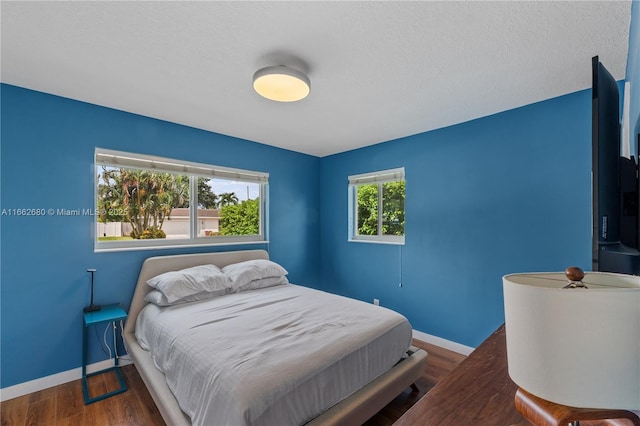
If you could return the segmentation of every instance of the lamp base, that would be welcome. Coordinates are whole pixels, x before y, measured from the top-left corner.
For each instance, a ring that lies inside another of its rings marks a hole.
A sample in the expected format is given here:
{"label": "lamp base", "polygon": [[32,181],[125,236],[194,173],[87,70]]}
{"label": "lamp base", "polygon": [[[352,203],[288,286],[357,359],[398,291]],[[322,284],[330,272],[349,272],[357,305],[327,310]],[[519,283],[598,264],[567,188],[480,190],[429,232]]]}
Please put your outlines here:
{"label": "lamp base", "polygon": [[634,426],[640,426],[640,417],[631,411],[623,410],[591,409],[572,407],[554,403],[535,396],[527,392],[519,387],[515,395],[515,406],[517,410],[521,415],[534,424],[540,426],[558,426],[580,421],[622,419],[630,420]]}
{"label": "lamp base", "polygon": [[101,310],[101,306],[92,304],[91,305],[84,308],[83,310],[85,313],[98,311]]}

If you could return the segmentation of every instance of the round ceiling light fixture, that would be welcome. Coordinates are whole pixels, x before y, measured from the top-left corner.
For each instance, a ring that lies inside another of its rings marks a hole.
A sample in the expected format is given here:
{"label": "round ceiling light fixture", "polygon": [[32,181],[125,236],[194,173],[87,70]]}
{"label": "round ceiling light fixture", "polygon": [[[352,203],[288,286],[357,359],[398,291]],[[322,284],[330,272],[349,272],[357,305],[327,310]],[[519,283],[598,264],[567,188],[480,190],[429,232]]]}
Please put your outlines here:
{"label": "round ceiling light fixture", "polygon": [[253,86],[255,91],[262,96],[268,99],[281,102],[291,102],[300,100],[306,97],[310,91],[310,80],[304,73],[292,68],[281,65],[266,67],[261,69],[256,72],[253,77]]}

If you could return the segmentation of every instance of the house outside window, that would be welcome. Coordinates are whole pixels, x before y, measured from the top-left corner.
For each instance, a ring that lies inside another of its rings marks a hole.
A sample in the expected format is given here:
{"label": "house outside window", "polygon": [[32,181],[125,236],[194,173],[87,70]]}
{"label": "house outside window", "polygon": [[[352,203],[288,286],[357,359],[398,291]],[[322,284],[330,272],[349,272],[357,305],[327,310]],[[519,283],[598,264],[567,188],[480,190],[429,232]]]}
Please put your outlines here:
{"label": "house outside window", "polygon": [[399,168],[349,176],[349,241],[397,244],[404,244],[405,228],[405,177],[404,168]]}
{"label": "house outside window", "polygon": [[268,181],[268,174],[260,172],[237,169],[97,148],[95,152],[96,189],[95,230],[95,251],[102,251],[201,245],[208,245],[265,242],[266,197]]}

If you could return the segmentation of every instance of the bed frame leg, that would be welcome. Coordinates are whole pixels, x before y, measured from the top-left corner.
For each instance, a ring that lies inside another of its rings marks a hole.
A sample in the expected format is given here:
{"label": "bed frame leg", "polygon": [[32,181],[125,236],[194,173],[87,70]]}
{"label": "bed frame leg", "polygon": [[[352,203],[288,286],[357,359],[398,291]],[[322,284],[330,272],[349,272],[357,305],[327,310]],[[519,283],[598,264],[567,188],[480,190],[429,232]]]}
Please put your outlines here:
{"label": "bed frame leg", "polygon": [[412,383],[411,386],[412,391],[414,392],[418,392],[420,391],[416,384],[414,383]]}

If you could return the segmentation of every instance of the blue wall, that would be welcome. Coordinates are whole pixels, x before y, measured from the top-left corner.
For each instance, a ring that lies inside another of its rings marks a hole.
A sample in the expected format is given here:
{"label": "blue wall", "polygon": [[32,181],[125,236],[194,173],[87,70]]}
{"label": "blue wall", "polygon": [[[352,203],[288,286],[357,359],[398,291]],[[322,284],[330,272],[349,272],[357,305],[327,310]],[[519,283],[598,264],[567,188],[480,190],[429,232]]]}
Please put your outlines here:
{"label": "blue wall", "polygon": [[[1,208],[61,208],[74,209],[93,208],[94,193],[93,160],[95,146],[266,172],[270,173],[270,245],[181,249],[94,253],[92,237],[93,217],[1,217],[1,388],[79,367],[81,362],[82,309],[89,301],[89,275],[86,268],[96,268],[96,304],[120,302],[127,310],[142,261],[149,256],[191,252],[256,248],[268,248],[273,259],[283,264],[289,270],[292,281],[317,286],[319,279],[319,158],[174,124],[7,85],[1,85],[1,177],[2,183]],[[106,359],[94,338],[90,353],[90,362]]]}
{"label": "blue wall", "polygon": [[[415,329],[470,346],[476,346],[504,321],[501,276],[513,272],[563,270],[571,264],[590,270],[591,220],[590,172],[591,168],[591,97],[587,90],[457,125],[324,158],[321,164],[321,262],[323,281],[327,289],[367,301],[378,298],[382,305],[395,309],[407,316]],[[400,246],[347,242],[347,175],[398,167],[406,167],[406,245]]]}

